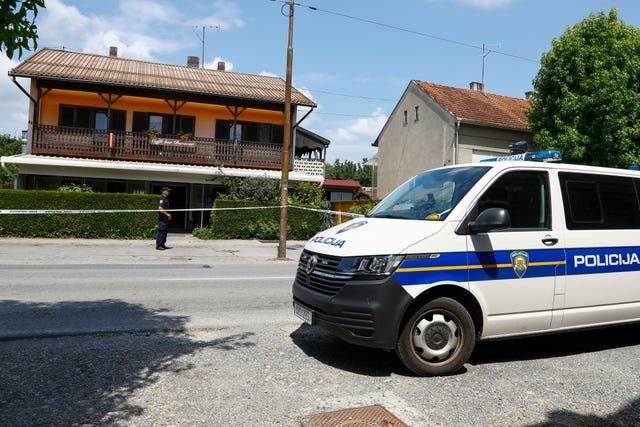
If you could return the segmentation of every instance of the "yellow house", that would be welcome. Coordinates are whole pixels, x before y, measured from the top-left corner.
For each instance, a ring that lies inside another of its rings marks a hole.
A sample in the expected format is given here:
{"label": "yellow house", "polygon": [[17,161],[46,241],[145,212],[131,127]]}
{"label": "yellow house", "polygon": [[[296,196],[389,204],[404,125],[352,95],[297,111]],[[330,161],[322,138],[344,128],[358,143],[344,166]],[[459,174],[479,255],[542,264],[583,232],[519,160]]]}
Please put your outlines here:
{"label": "yellow house", "polygon": [[[222,189],[223,178],[228,176],[281,178],[284,127],[285,81],[278,77],[227,72],[221,62],[216,70],[198,68],[198,57],[189,57],[187,66],[181,66],[119,58],[116,48],[111,48],[109,56],[81,53],[55,49],[42,49],[10,71],[9,75],[30,101],[26,154],[1,158],[2,163],[18,165],[16,187],[27,189],[56,189],[65,183],[86,184],[95,191],[157,193],[162,185],[172,186],[172,208],[202,207],[207,197]],[[324,155],[328,142],[319,137],[317,143],[304,137],[304,147],[295,148],[298,125],[317,105],[293,87],[291,94],[293,128],[289,169],[289,182],[301,181],[322,182],[324,174]],[[184,229],[198,224],[200,216],[189,213],[176,221]],[[24,88],[16,78],[30,78],[30,87]],[[309,110],[302,119],[297,118],[299,106]]]}

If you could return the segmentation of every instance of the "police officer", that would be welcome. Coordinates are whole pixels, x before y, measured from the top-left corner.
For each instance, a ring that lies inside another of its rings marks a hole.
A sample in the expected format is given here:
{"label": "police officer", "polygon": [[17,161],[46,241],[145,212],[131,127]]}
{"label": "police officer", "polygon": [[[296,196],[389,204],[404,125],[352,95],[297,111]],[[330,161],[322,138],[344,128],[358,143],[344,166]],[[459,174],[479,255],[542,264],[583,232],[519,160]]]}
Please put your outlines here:
{"label": "police officer", "polygon": [[169,226],[169,222],[171,219],[171,213],[167,211],[170,209],[170,203],[168,198],[171,188],[165,186],[161,188],[162,195],[158,202],[158,229],[156,241],[156,250],[160,250],[171,249],[164,244],[166,244],[167,234]]}

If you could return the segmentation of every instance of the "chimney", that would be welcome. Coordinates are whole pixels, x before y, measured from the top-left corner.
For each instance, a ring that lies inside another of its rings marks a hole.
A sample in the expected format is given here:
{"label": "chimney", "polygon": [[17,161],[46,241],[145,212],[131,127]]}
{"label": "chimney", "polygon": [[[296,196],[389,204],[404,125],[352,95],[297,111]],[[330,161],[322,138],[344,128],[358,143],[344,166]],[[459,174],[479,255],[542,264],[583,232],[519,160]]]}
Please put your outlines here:
{"label": "chimney", "polygon": [[118,52],[118,48],[115,46],[111,46],[109,49],[109,56],[112,57],[117,57]]}
{"label": "chimney", "polygon": [[226,67],[226,65],[224,61],[218,61],[217,66],[217,70],[220,71],[225,71]]}
{"label": "chimney", "polygon": [[531,100],[531,99],[533,95],[533,91],[529,91],[525,92],[525,99],[527,100]]}
{"label": "chimney", "polygon": [[470,89],[473,91],[484,91],[484,84],[480,82],[472,82],[468,85],[470,85]]}
{"label": "chimney", "polygon": [[199,57],[197,56],[188,56],[187,59],[187,66],[190,67],[195,68],[199,68]]}

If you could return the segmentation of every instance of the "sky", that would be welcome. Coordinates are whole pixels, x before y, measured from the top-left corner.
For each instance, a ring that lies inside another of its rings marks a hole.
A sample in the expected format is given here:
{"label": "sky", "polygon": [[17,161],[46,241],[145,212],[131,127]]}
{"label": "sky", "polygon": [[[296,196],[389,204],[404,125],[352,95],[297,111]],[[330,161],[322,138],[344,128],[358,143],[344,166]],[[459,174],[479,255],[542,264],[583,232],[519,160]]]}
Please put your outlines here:
{"label": "sky", "polygon": [[[591,14],[617,8],[619,18],[629,25],[640,26],[640,0],[429,0],[299,0],[294,10],[292,83],[318,105],[299,125],[331,140],[326,159],[332,164],[335,160],[359,162],[376,154],[372,145],[411,79],[468,89],[470,82],[483,80],[483,62],[485,90],[491,93],[520,98],[530,91],[543,53],[550,50],[553,39]],[[38,48],[48,47],[108,55],[110,46],[117,46],[120,57],[183,65],[189,56],[203,56],[205,68],[216,68],[217,61],[224,60],[228,71],[285,77],[288,33],[287,6],[279,0],[45,0],[46,7],[37,15]],[[34,52],[25,51],[20,59],[10,60],[0,52],[0,133],[18,137],[27,128],[28,99],[6,74]],[[29,81],[18,79],[23,87],[29,88]],[[302,118],[306,111],[300,110],[298,118]]]}

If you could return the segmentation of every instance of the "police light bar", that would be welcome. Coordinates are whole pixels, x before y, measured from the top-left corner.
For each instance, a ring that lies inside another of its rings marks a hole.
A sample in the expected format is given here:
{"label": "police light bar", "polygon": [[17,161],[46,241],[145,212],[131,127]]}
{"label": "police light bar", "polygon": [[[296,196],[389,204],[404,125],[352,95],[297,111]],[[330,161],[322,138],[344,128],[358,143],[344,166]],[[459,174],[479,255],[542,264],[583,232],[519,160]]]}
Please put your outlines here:
{"label": "police light bar", "polygon": [[562,161],[562,155],[559,151],[547,150],[548,151],[535,152],[531,152],[516,154],[494,158],[480,160],[482,162],[507,161],[534,161],[553,162]]}

